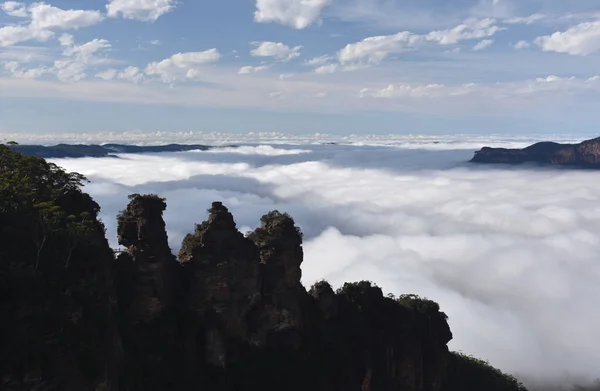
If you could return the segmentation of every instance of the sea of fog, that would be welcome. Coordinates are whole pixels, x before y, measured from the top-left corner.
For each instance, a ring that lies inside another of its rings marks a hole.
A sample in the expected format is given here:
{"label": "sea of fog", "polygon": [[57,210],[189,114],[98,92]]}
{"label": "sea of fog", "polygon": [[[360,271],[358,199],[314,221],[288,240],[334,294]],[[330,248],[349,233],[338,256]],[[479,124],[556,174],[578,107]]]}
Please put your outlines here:
{"label": "sea of fog", "polygon": [[[239,147],[177,153],[126,155],[115,158],[56,159],[52,161],[69,170],[83,173],[92,181],[86,188],[102,206],[101,216],[107,227],[111,243],[116,248],[116,214],[126,206],[128,193],[156,193],[167,199],[166,221],[172,250],[177,253],[183,236],[205,219],[211,202],[218,199],[231,209],[242,232],[256,228],[262,215],[274,209],[290,213],[305,234],[303,280],[306,287],[323,277],[337,287],[344,282],[367,279],[376,282],[387,293],[415,293],[436,300],[448,315],[454,338],[450,347],[486,359],[501,369],[535,381],[552,382],[570,379],[596,379],[600,374],[600,171],[535,166],[479,165],[468,163],[474,150],[484,145],[524,146],[540,139],[533,136],[448,136],[368,138],[276,137],[244,136],[211,144],[225,145],[235,142]],[[553,137],[560,141],[578,141],[584,138]],[[153,144],[162,140],[136,140]]]}

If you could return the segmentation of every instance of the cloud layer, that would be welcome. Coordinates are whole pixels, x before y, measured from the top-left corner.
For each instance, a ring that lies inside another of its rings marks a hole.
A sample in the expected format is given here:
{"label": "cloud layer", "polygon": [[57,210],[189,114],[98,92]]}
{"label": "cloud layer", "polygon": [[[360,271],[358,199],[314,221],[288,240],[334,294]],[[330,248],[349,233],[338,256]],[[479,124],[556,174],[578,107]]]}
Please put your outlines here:
{"label": "cloud layer", "polygon": [[489,360],[496,366],[534,381],[557,382],[569,377],[592,379],[596,376],[600,353],[592,342],[600,339],[600,312],[595,299],[600,296],[600,220],[598,172],[549,168],[471,165],[465,162],[472,156],[472,150],[457,149],[448,143],[427,149],[408,149],[390,145],[252,145],[215,151],[152,155],[124,155],[119,159],[56,160],[59,165],[88,175],[92,182],[87,189],[101,204],[111,241],[115,245],[115,215],[127,202],[126,195],[135,192],[154,192],[168,198],[167,221],[171,245],[176,251],[183,236],[206,217],[205,210],[213,200],[222,200],[232,211],[243,231],[256,227],[262,214],[274,208],[291,213],[306,234],[303,280],[306,286],[323,277],[337,286],[348,280],[371,279],[387,292],[420,294],[438,301],[449,317],[454,336],[453,347]]}

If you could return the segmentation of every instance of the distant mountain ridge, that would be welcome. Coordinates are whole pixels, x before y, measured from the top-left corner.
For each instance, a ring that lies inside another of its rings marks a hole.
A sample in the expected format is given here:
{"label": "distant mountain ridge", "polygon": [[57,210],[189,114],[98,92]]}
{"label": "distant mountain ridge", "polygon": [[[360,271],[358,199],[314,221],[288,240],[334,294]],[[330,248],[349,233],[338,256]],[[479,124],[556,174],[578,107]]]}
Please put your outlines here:
{"label": "distant mountain ridge", "polygon": [[480,163],[499,163],[518,164],[528,162],[533,162],[558,165],[593,168],[600,168],[600,137],[592,139],[576,144],[561,144],[553,142],[540,142],[522,149],[513,149],[485,147],[476,152],[471,162]]}
{"label": "distant mountain ridge", "polygon": [[95,157],[109,157],[114,156],[119,153],[127,153],[131,154],[144,153],[179,152],[198,150],[206,151],[214,147],[198,144],[173,144],[153,146],[141,146],[121,144],[85,145],[87,144],[60,144],[52,146],[34,145],[24,145],[17,144],[8,146],[14,151],[25,155],[44,158],[72,158]]}

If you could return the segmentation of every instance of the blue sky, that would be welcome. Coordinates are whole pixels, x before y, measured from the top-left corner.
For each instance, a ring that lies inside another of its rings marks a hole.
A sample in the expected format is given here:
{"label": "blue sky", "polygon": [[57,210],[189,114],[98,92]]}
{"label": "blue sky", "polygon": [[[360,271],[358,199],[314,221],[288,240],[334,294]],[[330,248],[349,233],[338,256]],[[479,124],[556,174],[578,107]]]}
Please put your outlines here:
{"label": "blue sky", "polygon": [[52,0],[48,2],[0,2],[0,132],[46,133],[142,130],[189,131],[270,131],[300,133],[528,133],[595,132],[600,91],[600,4],[594,0],[260,0],[187,1],[183,0]]}

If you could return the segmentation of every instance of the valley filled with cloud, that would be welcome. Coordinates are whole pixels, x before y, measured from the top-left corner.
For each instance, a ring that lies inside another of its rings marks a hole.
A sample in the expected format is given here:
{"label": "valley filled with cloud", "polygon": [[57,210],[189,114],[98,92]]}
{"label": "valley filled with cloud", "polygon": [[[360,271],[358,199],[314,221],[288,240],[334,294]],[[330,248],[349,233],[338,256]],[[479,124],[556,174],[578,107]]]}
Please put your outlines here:
{"label": "valley filled with cloud", "polygon": [[451,348],[489,360],[494,365],[531,382],[547,384],[596,379],[600,352],[594,342],[600,340],[600,312],[596,298],[600,296],[600,172],[528,165],[487,166],[468,163],[476,146],[528,146],[530,138],[461,138],[457,136],[444,139],[364,140],[335,144],[314,138],[253,143],[248,138],[240,146],[178,153],[121,155],[117,158],[53,159],[61,167],[87,175],[91,182],[85,189],[99,202],[112,246],[116,248],[116,214],[126,206],[130,193],[155,193],[168,199],[165,215],[171,248],[177,252],[184,236],[206,218],[211,201],[220,200],[232,211],[241,232],[258,227],[262,215],[274,209],[291,214],[304,233],[303,283],[308,286],[324,277],[338,288],[343,282],[367,279],[375,282],[389,294],[415,293],[436,300],[447,314],[454,334]]}

